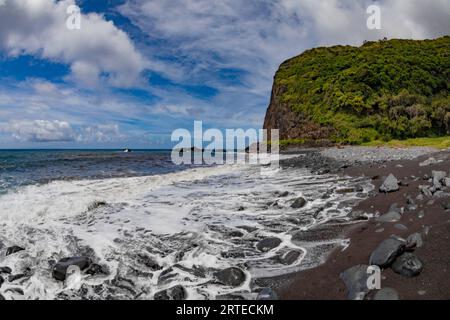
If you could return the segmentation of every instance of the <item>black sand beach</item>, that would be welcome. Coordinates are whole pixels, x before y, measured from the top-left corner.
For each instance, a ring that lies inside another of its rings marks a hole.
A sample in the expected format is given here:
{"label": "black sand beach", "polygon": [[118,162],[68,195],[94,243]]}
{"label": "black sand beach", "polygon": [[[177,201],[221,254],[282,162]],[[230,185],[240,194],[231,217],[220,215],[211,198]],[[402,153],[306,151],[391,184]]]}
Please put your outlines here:
{"label": "black sand beach", "polygon": [[[385,149],[373,150],[374,154],[378,153],[378,161],[353,161],[331,165],[328,170],[335,170],[345,175],[370,177],[376,188],[370,196],[355,207],[353,212],[356,219],[361,219],[361,212],[381,216],[389,212],[397,211],[399,220],[392,222],[382,222],[376,217],[355,224],[325,227],[318,231],[318,239],[321,233],[325,237],[328,229],[332,229],[350,240],[350,246],[343,251],[339,249],[333,251],[325,263],[318,267],[286,276],[258,280],[259,285],[272,287],[279,295],[281,299],[304,299],[308,300],[337,299],[348,299],[348,290],[340,277],[341,273],[354,266],[369,264],[370,256],[379,244],[393,235],[405,239],[414,234],[423,240],[422,246],[408,244],[401,250],[410,252],[422,262],[420,274],[410,277],[395,273],[390,266],[382,269],[381,288],[393,288],[395,299],[450,299],[449,269],[450,261],[450,234],[449,189],[443,182],[438,190],[434,190],[433,171],[443,171],[447,173],[450,166],[450,151],[430,151],[414,159],[388,161],[391,156],[384,157]],[[386,178],[391,173],[399,180],[399,190],[387,193],[378,191]],[[405,149],[392,149],[387,153],[396,154],[399,159]],[[365,295],[365,299],[373,299],[377,292],[375,290]],[[334,149],[339,154],[345,154],[345,152]],[[326,152],[331,155],[334,150],[330,149]]]}

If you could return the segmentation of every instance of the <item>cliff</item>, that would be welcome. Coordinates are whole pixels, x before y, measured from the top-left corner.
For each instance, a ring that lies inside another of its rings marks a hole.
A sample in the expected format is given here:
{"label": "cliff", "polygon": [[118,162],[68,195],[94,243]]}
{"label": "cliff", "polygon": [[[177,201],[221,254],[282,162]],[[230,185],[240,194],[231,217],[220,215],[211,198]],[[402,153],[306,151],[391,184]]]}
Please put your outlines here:
{"label": "cliff", "polygon": [[264,129],[279,129],[281,140],[316,141],[355,144],[377,140],[403,139],[417,137],[441,136],[450,134],[450,37],[446,36],[438,39],[418,41],[410,40],[384,40],[376,42],[367,42],[360,47],[342,46],[315,48],[282,63],[275,76],[270,104],[265,117]]}

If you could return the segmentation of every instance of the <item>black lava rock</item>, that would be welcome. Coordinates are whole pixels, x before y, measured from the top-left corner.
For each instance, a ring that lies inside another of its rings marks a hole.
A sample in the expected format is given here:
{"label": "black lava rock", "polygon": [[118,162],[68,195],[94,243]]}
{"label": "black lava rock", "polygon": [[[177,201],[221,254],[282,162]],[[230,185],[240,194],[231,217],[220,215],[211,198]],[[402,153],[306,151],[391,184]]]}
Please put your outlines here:
{"label": "black lava rock", "polygon": [[16,275],[11,275],[8,277],[8,281],[10,282],[14,282],[15,281],[23,278],[27,276],[26,274],[14,274]]}
{"label": "black lava rock", "polygon": [[367,284],[367,282],[369,275],[367,271],[369,267],[368,265],[356,265],[344,271],[339,275],[341,279],[347,287],[348,291],[347,297],[351,300],[362,300],[366,296],[369,291]]}
{"label": "black lava rock", "polygon": [[88,257],[70,257],[68,258],[64,258],[59,261],[53,268],[53,273],[52,271],[53,278],[60,281],[64,281],[66,278],[67,271],[68,267],[74,265],[74,266],[78,266],[82,271],[86,269],[90,266],[92,262],[90,258]]}
{"label": "black lava rock", "polygon": [[297,261],[301,254],[301,252],[294,250],[292,250],[279,257],[279,260],[281,264],[286,265],[291,265]]}
{"label": "black lava rock", "polygon": [[6,256],[19,252],[25,250],[24,248],[17,246],[10,246],[12,247],[8,247],[6,251]]}
{"label": "black lava rock", "polygon": [[295,199],[293,203],[291,204],[291,208],[297,209],[302,208],[306,205],[307,201],[302,197],[298,197],[300,198]]}
{"label": "black lava rock", "polygon": [[186,291],[184,287],[180,285],[177,285],[173,287],[156,293],[155,292],[154,299],[155,300],[185,300],[187,295]]}
{"label": "black lava rock", "polygon": [[267,238],[262,240],[256,244],[256,248],[260,251],[263,252],[267,252],[277,247],[282,243],[281,239],[277,238],[273,237],[275,238]]}
{"label": "black lava rock", "polygon": [[376,265],[382,268],[389,267],[396,258],[398,256],[404,251],[406,244],[405,242],[398,239],[394,237],[390,237],[379,244],[379,245],[372,253],[370,257],[370,265]]}
{"label": "black lava rock", "polygon": [[12,270],[11,268],[7,267],[0,267],[0,274],[11,274]]}
{"label": "black lava rock", "polygon": [[244,271],[239,268],[235,267],[231,267],[226,269],[225,269],[215,273],[214,275],[218,282],[219,282],[225,285],[230,286],[236,287],[240,285],[245,282],[246,278]]}
{"label": "black lava rock", "polygon": [[380,185],[379,191],[382,192],[386,193],[398,191],[399,190],[399,186],[397,178],[394,175],[390,174],[385,180],[381,186]]}
{"label": "black lava rock", "polygon": [[417,276],[422,272],[423,268],[423,264],[419,258],[415,255],[406,251],[405,253],[398,257],[394,262],[391,267],[393,271],[397,273],[406,277],[413,277]]}

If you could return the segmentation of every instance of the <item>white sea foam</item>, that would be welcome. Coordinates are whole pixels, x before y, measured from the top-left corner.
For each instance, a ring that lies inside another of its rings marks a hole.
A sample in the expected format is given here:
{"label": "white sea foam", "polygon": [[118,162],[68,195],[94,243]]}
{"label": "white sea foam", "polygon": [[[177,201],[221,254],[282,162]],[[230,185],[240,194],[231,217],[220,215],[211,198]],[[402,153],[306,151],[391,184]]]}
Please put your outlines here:
{"label": "white sea foam", "polygon": [[[310,267],[322,261],[325,253],[332,247],[342,245],[342,238],[319,243],[299,244],[291,241],[293,231],[307,229],[337,217],[345,217],[351,209],[347,206],[339,207],[342,201],[356,198],[354,194],[337,194],[328,191],[355,183],[354,179],[341,178],[331,175],[316,176],[303,169],[286,169],[269,176],[262,175],[259,166],[236,165],[191,169],[186,171],[156,176],[98,180],[68,181],[56,181],[48,184],[28,186],[0,197],[0,240],[6,244],[24,246],[25,251],[5,257],[1,253],[0,266],[8,265],[16,273],[25,273],[27,277],[15,283],[5,283],[1,289],[3,296],[11,298],[74,298],[78,297],[105,298],[110,297],[151,299],[155,292],[180,284],[186,288],[189,298],[213,298],[218,295],[239,291],[251,291],[251,277],[277,275]],[[51,278],[51,264],[60,258],[87,253],[110,270],[108,276],[79,276],[83,285],[82,290],[74,290],[76,275],[65,283],[59,283]],[[238,265],[247,273],[246,281],[238,288],[228,288],[213,282],[215,270]],[[257,242],[266,237],[276,237],[282,240],[281,245],[265,254],[255,249]],[[301,253],[296,262],[288,266],[279,263],[278,256],[295,249]],[[291,202],[301,195],[309,201],[303,209],[290,209]],[[7,289],[19,286],[24,292],[23,296]],[[288,197],[278,197],[277,192],[289,191]],[[328,192],[330,197],[322,200],[322,195]],[[371,188],[365,183],[365,192]],[[91,205],[97,201],[97,207]]]}

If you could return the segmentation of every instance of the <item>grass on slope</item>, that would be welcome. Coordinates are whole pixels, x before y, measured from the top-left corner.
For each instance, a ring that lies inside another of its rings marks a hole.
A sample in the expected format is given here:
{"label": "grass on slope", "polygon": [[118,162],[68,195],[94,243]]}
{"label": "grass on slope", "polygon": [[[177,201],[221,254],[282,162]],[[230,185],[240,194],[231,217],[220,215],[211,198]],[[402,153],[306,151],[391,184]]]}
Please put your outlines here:
{"label": "grass on slope", "polygon": [[431,147],[439,149],[445,149],[450,148],[450,135],[445,137],[427,138],[415,138],[403,140],[393,140],[386,142],[378,140],[362,144],[364,146],[377,146],[400,147]]}

